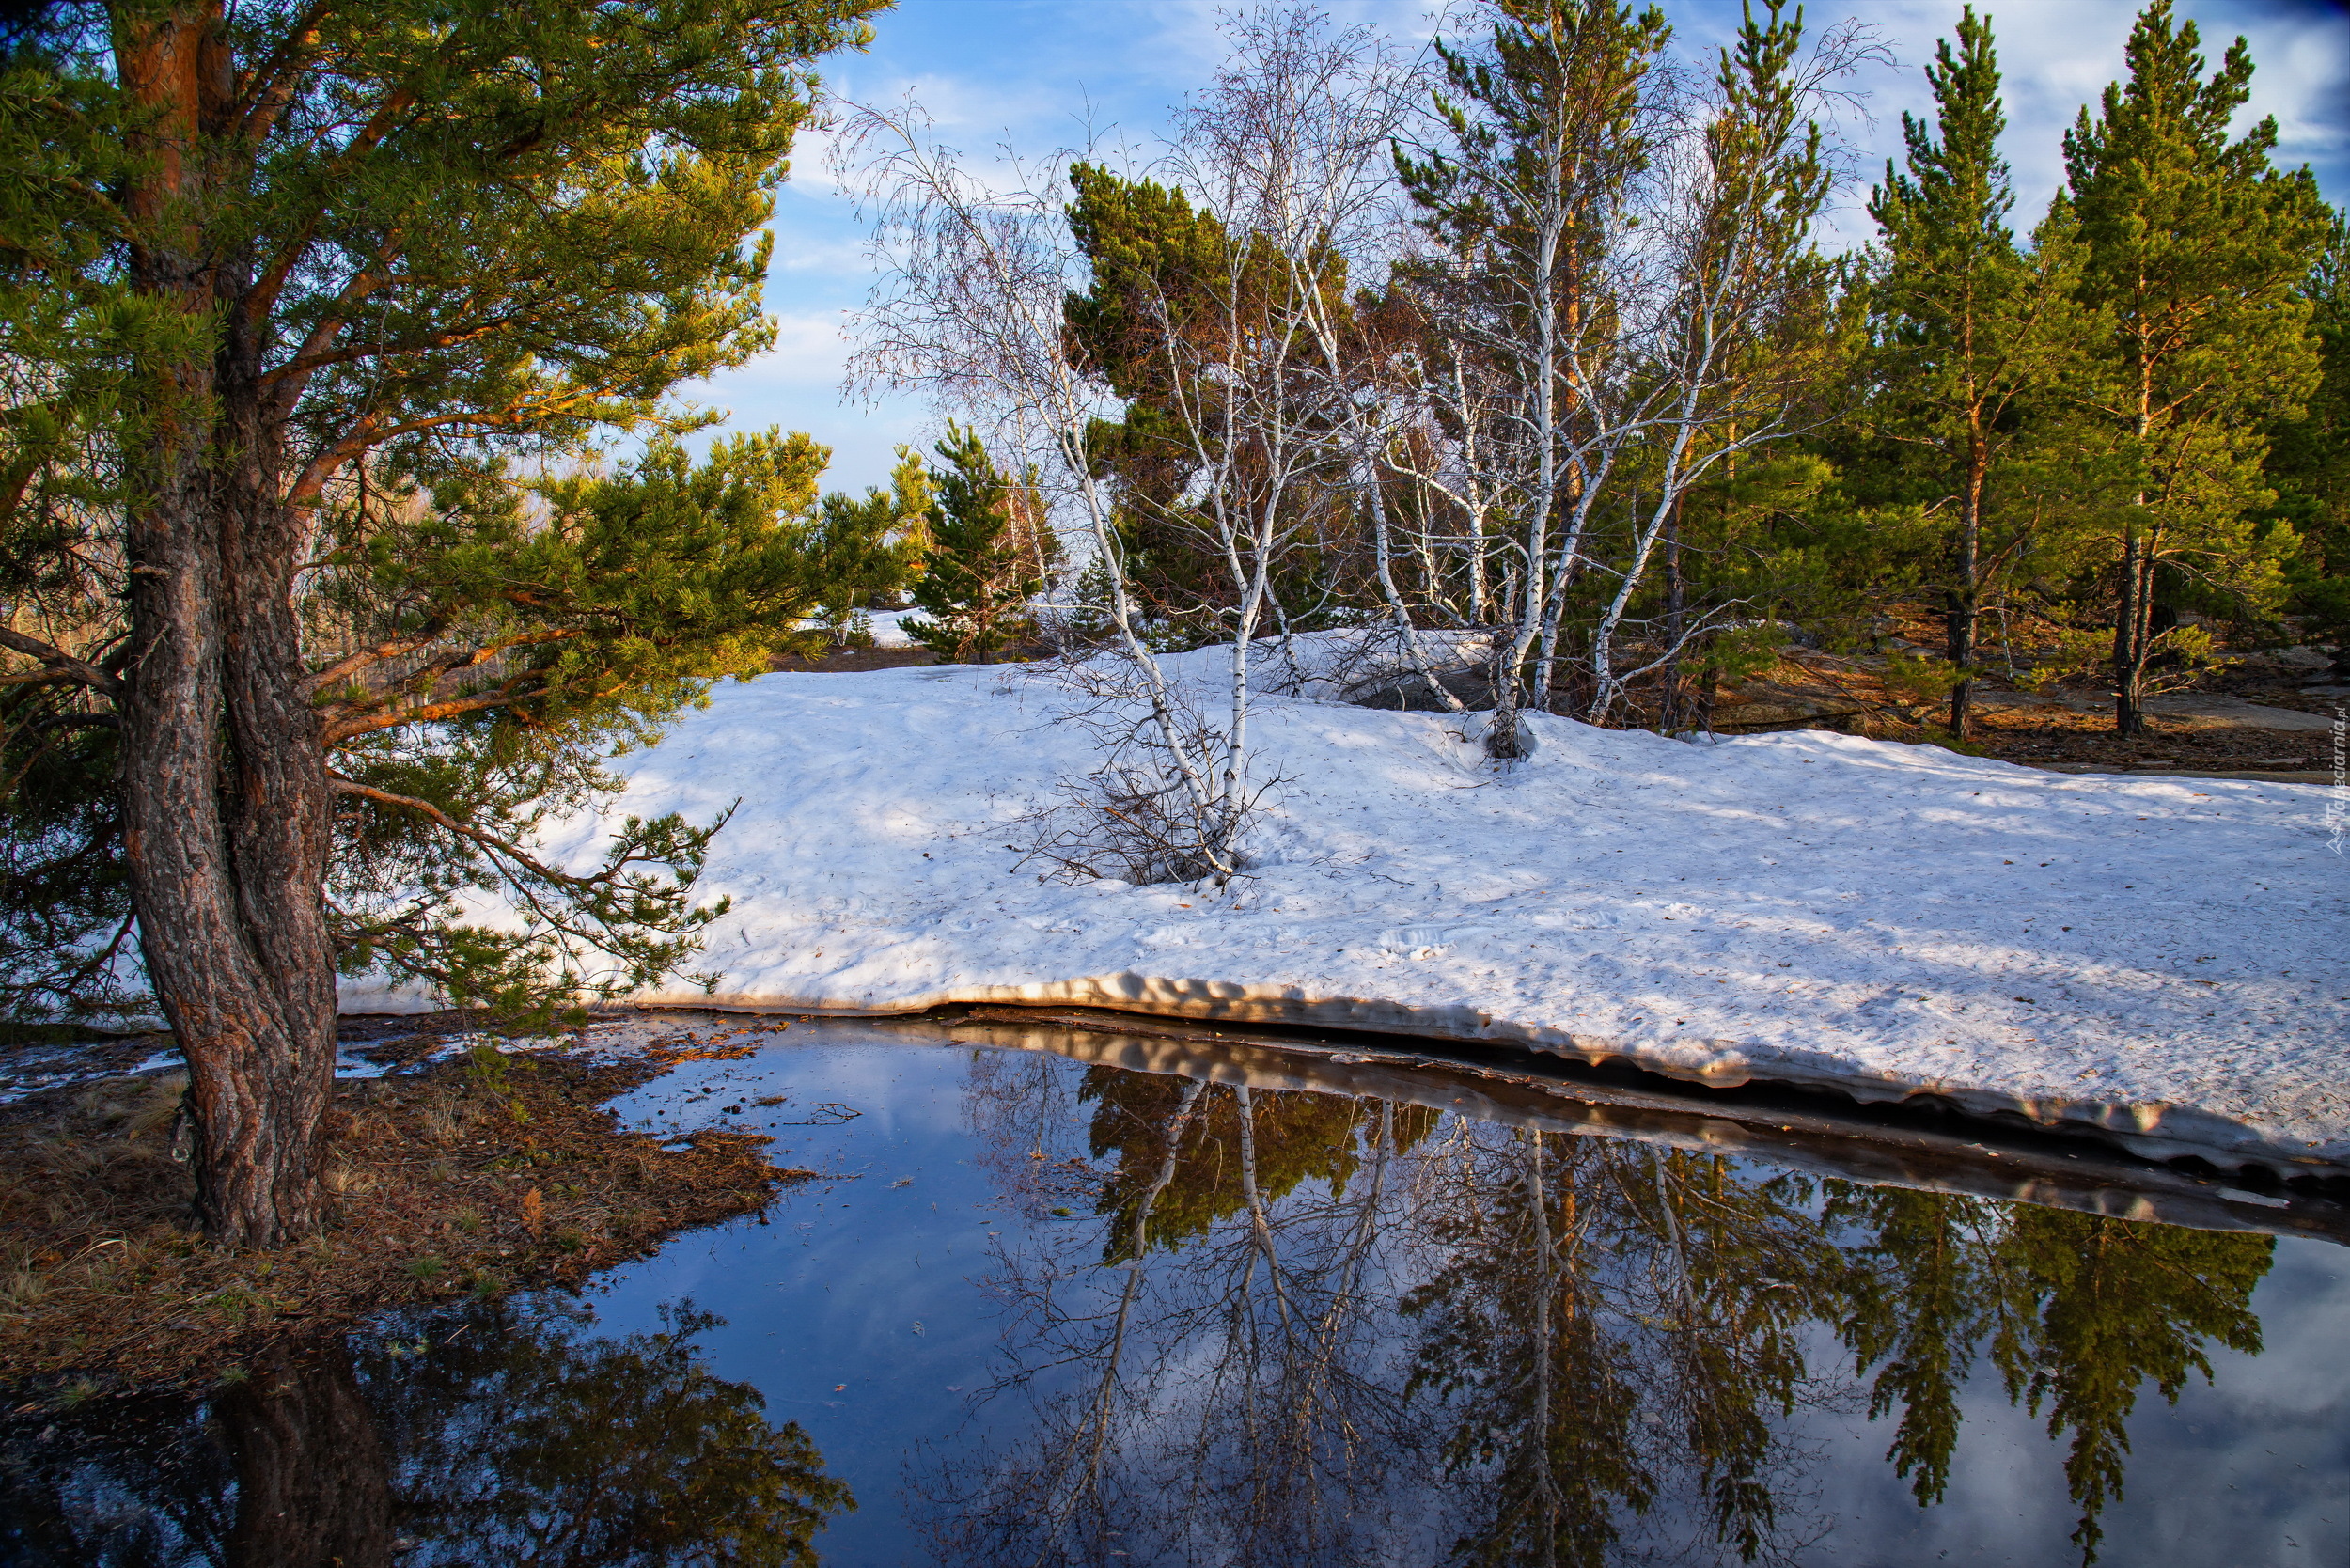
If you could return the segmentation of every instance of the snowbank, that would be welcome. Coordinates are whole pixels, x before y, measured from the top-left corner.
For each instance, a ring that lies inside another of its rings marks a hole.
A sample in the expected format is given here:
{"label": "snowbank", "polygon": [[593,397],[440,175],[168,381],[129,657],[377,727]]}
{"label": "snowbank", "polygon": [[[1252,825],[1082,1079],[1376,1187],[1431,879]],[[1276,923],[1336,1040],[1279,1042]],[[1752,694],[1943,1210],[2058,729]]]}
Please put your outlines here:
{"label": "snowbank", "polygon": [[[1200,1018],[1297,1022],[1501,1042],[1719,1085],[1763,1079],[1835,1089],[1870,1101],[1933,1093],[1969,1109],[2095,1127],[2141,1153],[2350,1168],[2350,877],[2326,842],[2323,787],[2065,776],[1817,731],[1698,745],[1535,715],[1540,751],[1507,776],[1484,766],[1456,718],[1267,697],[1254,724],[1264,769],[1291,778],[1251,846],[1255,873],[1222,897],[1180,887],[1044,885],[1019,866],[1017,816],[1093,757],[1048,682],[999,668],[932,667],[843,675],[783,673],[724,687],[656,748],[618,760],[631,786],[613,811],[706,819],[741,798],[702,884],[734,902],[705,955],[721,986],[642,1000],[792,1011],[910,1011],[950,1001],[1081,1003]],[[551,837],[554,849],[584,862],[603,828],[577,819]],[[347,986],[348,1011],[414,1005],[395,993]]]}
{"label": "snowbank", "polygon": [[914,646],[913,639],[903,629],[902,623],[908,619],[918,619],[924,618],[919,610],[871,612],[870,621],[875,648],[904,648]]}

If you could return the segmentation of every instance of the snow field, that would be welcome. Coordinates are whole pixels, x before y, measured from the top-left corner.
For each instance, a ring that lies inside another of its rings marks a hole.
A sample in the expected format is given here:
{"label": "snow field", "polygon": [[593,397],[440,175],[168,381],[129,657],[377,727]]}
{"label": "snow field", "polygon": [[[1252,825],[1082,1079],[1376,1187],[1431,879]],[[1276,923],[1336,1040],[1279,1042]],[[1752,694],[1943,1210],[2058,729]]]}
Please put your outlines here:
{"label": "snow field", "polygon": [[[630,785],[609,814],[711,816],[743,803],[714,844],[700,891],[734,901],[697,966],[722,973],[714,996],[682,986],[640,1001],[783,1011],[908,1011],[953,1001],[1078,1003],[1197,1017],[1308,1023],[1503,1042],[1721,1085],[1768,1078],[1881,1100],[1931,1092],[1970,1109],[2093,1127],[2140,1152],[2309,1167],[2350,1167],[2350,870],[2327,846],[2321,786],[2067,776],[1826,732],[1797,732],[1695,744],[1532,714],[1541,747],[1510,773],[1496,773],[1451,717],[1264,696],[1251,720],[1260,775],[1284,777],[1249,844],[1253,870],[1229,890],[1042,883],[1019,855],[1022,811],[1097,760],[1051,682],[1017,669],[934,666],[842,675],[784,673],[721,687],[658,746],[615,762]],[[576,864],[592,859],[604,819],[580,817],[550,836],[549,849]],[[348,1011],[424,1005],[396,991],[347,985]],[[1167,660],[1185,680],[1213,681],[1219,650]]]}

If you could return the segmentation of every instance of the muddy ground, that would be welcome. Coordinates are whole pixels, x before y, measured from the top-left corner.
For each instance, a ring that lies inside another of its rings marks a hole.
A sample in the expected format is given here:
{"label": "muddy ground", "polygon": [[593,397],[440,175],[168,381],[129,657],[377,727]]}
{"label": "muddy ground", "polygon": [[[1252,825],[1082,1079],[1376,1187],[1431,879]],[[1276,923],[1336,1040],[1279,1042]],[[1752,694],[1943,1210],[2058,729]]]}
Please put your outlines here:
{"label": "muddy ground", "polygon": [[[749,1043],[684,1040],[616,1061],[570,1040],[544,1050],[466,1031],[464,1019],[441,1014],[428,1019],[355,1021],[345,1049],[376,1057],[394,1071],[340,1086],[326,1173],[334,1214],[318,1236],[277,1251],[234,1253],[206,1242],[196,1220],[193,1176],[175,1137],[183,1074],[167,1068],[120,1071],[155,1054],[155,1036],[94,1045],[105,1076],[36,1090],[0,1111],[0,1409],[22,1415],[113,1394],[219,1385],[261,1357],[387,1307],[581,1280],[593,1270],[649,1253],[674,1233],[764,1208],[783,1187],[811,1175],[770,1164],[764,1137],[704,1131],[682,1142],[619,1131],[604,1104],[689,1057],[751,1053]],[[736,1031],[746,1040],[785,1024],[772,1021]]]}

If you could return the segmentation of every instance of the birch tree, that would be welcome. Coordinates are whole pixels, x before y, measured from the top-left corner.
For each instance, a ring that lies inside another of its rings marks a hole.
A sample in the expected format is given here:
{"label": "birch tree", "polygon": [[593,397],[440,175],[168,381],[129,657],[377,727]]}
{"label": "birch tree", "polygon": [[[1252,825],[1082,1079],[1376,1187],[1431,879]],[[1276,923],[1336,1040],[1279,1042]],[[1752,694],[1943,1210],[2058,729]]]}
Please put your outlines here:
{"label": "birch tree", "polygon": [[[1244,723],[1220,730],[1199,725],[1154,655],[1127,573],[1118,483],[1095,459],[1095,427],[1115,409],[1114,395],[1065,330],[1063,301],[1083,279],[1084,259],[1048,171],[1076,163],[1061,155],[1036,165],[1007,156],[1002,183],[991,185],[971,173],[958,150],[937,140],[928,114],[912,102],[889,109],[852,105],[842,127],[838,162],[856,183],[881,275],[857,323],[853,384],[925,393],[938,405],[1026,435],[1042,449],[1039,486],[1056,494],[1089,542],[1099,566],[1110,655],[1119,673],[1104,696],[1137,703],[1147,715],[1139,760],[1121,745],[1100,784],[1131,806],[1147,804],[1179,839],[1170,859],[1152,849],[1146,858],[1170,875],[1222,883],[1240,870],[1239,839],[1250,803]],[[1246,718],[1246,688],[1234,691],[1235,711]],[[1121,815],[1117,798],[1104,798],[1108,816]]]}
{"label": "birch tree", "polygon": [[[1434,303],[1454,363],[1472,358],[1493,366],[1507,386],[1496,430],[1462,482],[1480,536],[1487,497],[1514,525],[1495,543],[1508,554],[1491,669],[1495,711],[1484,736],[1489,754],[1507,760],[1526,754],[1516,716],[1548,675],[1527,665],[1582,559],[1582,536],[1629,431],[1610,417],[1613,400],[1591,396],[1620,376],[1621,269],[1644,173],[1668,129],[1669,74],[1662,68],[1669,32],[1661,11],[1615,4],[1562,5],[1544,0],[1495,0],[1488,43],[1479,54],[1438,42],[1446,86],[1435,98],[1437,138],[1423,152],[1398,150],[1398,174],[1445,250],[1449,287]],[[1465,371],[1453,376],[1462,441],[1475,441],[1480,422],[1466,416]]]}
{"label": "birch tree", "polygon": [[[1498,760],[1524,755],[1519,710],[1555,704],[1554,673],[1576,643],[1588,693],[1574,705],[1592,722],[1606,721],[1634,680],[1668,665],[1704,623],[1682,620],[1662,648],[1648,638],[1642,663],[1624,668],[1624,645],[1683,495],[1718,464],[1804,430],[1824,368],[1829,267],[1814,249],[1812,227],[1834,179],[1819,118],[1840,96],[1839,81],[1876,52],[1865,29],[1847,24],[1805,51],[1798,18],[1748,16],[1706,91],[1693,90],[1669,65],[1663,15],[1622,7],[1494,0],[1491,42],[1474,53],[1443,46],[1446,82],[1429,150],[1398,152],[1399,174],[1447,251],[1426,297],[1449,362],[1483,361],[1506,387],[1472,478],[1465,472],[1451,493],[1508,517],[1486,749]],[[1458,394],[1434,417],[1456,428],[1460,453],[1479,426],[1462,418]]]}
{"label": "birch tree", "polygon": [[[1067,161],[1073,200],[1061,210],[1041,165],[1019,166],[1004,189],[984,188],[930,133],[918,109],[857,112],[848,127],[886,275],[863,321],[859,368],[869,384],[926,389],[944,405],[1042,434],[1064,498],[1090,543],[1120,686],[1149,709],[1152,731],[1140,750],[1115,748],[1104,775],[1107,816],[1182,840],[1163,861],[1167,874],[1224,882],[1242,868],[1241,837],[1263,783],[1252,774],[1250,732],[1258,644],[1270,627],[1287,629],[1280,584],[1299,560],[1344,542],[1369,469],[1376,425],[1359,395],[1361,337],[1348,296],[1351,267],[1390,196],[1383,161],[1401,99],[1401,71],[1362,29],[1332,33],[1315,12],[1290,7],[1232,20],[1233,59],[1185,114],[1153,177],[1130,177],[1086,159]],[[1200,722],[1153,657],[1149,619],[1174,614],[1207,625],[1226,654],[1214,723]],[[1156,566],[1180,552],[1183,570],[1146,601],[1131,572],[1137,539]]]}
{"label": "birch tree", "polygon": [[1296,389],[1293,440],[1319,450],[1342,525],[1369,536],[1371,583],[1404,663],[1447,707],[1459,705],[1435,680],[1396,571],[1397,528],[1388,503],[1387,453],[1402,421],[1392,390],[1401,343],[1375,283],[1399,255],[1402,212],[1389,149],[1411,114],[1416,74],[1366,27],[1333,28],[1321,11],[1287,5],[1235,19],[1227,26],[1233,52],[1212,84],[1180,117],[1174,169],[1237,229],[1249,235],[1281,274],[1279,293],[1268,302]]}
{"label": "birch tree", "polygon": [[1617,639],[1687,491],[1738,457],[1826,422],[1816,395],[1829,376],[1832,268],[1816,249],[1814,225],[1835,181],[1819,117],[1837,99],[1837,84],[1865,59],[1881,55],[1864,29],[1848,23],[1803,53],[1800,12],[1789,20],[1775,0],[1762,23],[1748,11],[1733,49],[1723,50],[1699,133],[1675,144],[1676,169],[1650,223],[1663,237],[1648,293],[1658,308],[1639,320],[1641,353],[1630,370],[1623,428],[1638,431],[1644,448],[1625,541],[1603,570],[1616,580],[1590,633],[1590,722],[1606,720],[1632,677],[1666,666],[1681,653],[1678,645],[1658,651],[1638,669],[1619,670]]}

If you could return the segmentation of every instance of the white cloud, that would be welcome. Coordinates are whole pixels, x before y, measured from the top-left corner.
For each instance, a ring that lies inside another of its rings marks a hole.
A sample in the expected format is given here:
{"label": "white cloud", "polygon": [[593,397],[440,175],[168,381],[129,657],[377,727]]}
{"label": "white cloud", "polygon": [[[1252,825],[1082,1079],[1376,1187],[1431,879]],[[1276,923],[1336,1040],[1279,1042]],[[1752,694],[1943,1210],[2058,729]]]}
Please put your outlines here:
{"label": "white cloud", "polygon": [[838,388],[849,351],[838,313],[794,312],[776,315],[777,337],[774,348],[740,368],[722,373],[706,384],[714,389],[755,389],[765,392]]}
{"label": "white cloud", "polygon": [[777,238],[770,273],[815,273],[838,278],[854,277],[861,281],[868,269],[865,240],[860,236],[835,237],[810,232],[781,222],[773,226]]}

